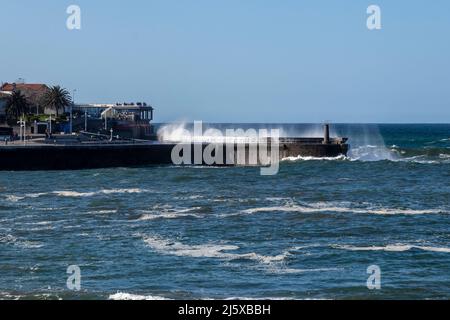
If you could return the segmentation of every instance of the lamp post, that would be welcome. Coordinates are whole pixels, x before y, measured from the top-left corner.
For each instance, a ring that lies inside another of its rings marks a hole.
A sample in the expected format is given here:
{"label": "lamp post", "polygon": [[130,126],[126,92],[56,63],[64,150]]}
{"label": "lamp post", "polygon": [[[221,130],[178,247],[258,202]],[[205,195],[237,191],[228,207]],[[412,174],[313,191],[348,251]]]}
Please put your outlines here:
{"label": "lamp post", "polygon": [[73,113],[73,109],[75,102],[75,94],[77,90],[75,88],[73,91],[72,98],[72,102],[70,110],[70,134],[72,134],[73,128],[72,124],[74,123],[72,123]]}
{"label": "lamp post", "polygon": [[17,121],[17,124],[19,124],[19,137],[21,142],[22,140],[22,119],[21,117],[19,121]]}
{"label": "lamp post", "polygon": [[49,135],[53,134],[52,133],[52,114],[50,113],[49,119],[46,120],[49,120]]}
{"label": "lamp post", "polygon": [[84,113],[85,121],[85,130],[83,131],[87,132],[87,108],[85,108],[85,115]]}
{"label": "lamp post", "polygon": [[26,120],[24,114],[23,116],[23,143],[25,146],[26,142]]}
{"label": "lamp post", "polygon": [[25,144],[25,131],[26,129],[25,125],[25,121],[23,117],[22,118],[21,116],[20,121],[16,122],[19,124],[20,128],[19,132],[20,136],[20,141],[24,143],[22,144]]}

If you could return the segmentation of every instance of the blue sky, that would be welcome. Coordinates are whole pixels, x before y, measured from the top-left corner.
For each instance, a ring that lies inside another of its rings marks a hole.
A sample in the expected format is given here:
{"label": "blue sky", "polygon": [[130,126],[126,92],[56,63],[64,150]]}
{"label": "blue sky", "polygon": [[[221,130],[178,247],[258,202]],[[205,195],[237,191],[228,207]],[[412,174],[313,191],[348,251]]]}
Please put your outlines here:
{"label": "blue sky", "polygon": [[[296,0],[273,1],[255,0],[190,0],[131,1],[98,0],[46,1],[0,0],[0,81],[11,82],[21,77],[30,82],[60,84],[70,90],[77,89],[76,100],[80,102],[116,102],[145,100],[155,106],[156,122],[188,120],[200,120],[214,122],[320,122],[324,120],[339,122],[450,122],[450,2],[446,0],[421,1],[413,0],[380,1]],[[380,5],[382,14],[382,31],[369,31],[366,27],[366,8],[372,4]],[[81,7],[82,30],[70,32],[66,27],[66,7],[74,3]]]}

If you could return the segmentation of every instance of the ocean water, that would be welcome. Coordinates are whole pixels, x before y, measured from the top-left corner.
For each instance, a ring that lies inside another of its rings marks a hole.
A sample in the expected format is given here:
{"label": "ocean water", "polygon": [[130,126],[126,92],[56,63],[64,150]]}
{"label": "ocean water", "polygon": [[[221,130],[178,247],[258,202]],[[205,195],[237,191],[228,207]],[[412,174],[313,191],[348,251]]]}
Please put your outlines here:
{"label": "ocean water", "polygon": [[[261,176],[258,168],[240,167],[230,168],[157,166],[76,171],[18,172],[0,172],[0,299],[247,299],[251,298],[276,299],[450,299],[450,125],[334,125],[332,133],[348,136],[352,147],[348,157],[323,160],[297,157],[283,161],[278,176]],[[263,127],[280,127],[286,135],[321,135],[321,126],[309,125],[258,126]],[[81,269],[81,291],[67,289],[67,267],[75,264]],[[377,265],[381,271],[381,290],[367,289],[367,267]]]}

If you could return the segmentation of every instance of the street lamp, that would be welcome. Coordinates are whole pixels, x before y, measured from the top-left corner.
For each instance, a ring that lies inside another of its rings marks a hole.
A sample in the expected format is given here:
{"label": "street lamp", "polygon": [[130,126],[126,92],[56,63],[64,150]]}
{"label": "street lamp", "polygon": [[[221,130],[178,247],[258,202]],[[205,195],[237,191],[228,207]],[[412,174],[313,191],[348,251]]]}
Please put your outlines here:
{"label": "street lamp", "polygon": [[49,122],[48,128],[49,130],[49,134],[51,137],[52,133],[52,115],[50,112],[49,118],[45,119]]}
{"label": "street lamp", "polygon": [[85,114],[84,112],[85,122],[85,130],[83,131],[87,132],[87,125],[88,127],[87,118],[87,108],[85,108]]}
{"label": "street lamp", "polygon": [[25,135],[26,127],[26,123],[23,115],[20,119],[21,120],[17,122],[20,126],[20,140],[24,145],[26,142]]}
{"label": "street lamp", "polygon": [[70,110],[70,134],[72,134],[73,128],[72,117],[73,119],[73,109],[75,102],[75,94],[77,90],[75,88],[73,91],[72,98],[72,102]]}

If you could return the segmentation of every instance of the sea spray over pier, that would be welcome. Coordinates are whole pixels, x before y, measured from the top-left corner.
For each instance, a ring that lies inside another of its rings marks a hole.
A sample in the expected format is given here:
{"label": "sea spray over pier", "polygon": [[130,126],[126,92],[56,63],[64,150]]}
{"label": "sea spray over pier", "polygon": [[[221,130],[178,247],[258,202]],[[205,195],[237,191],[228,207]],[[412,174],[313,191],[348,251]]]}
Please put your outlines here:
{"label": "sea spray over pier", "polygon": [[[421,163],[441,163],[450,162],[450,138],[446,138],[450,133],[445,129],[445,125],[437,125],[439,136],[435,137],[426,132],[426,136],[415,139],[415,136],[421,133],[420,128],[423,127],[425,132],[427,125],[394,125],[360,124],[347,125],[343,124],[333,124],[329,135],[348,137],[350,146],[347,157],[340,156],[324,158],[297,156],[286,159],[291,161],[296,160],[300,161],[313,160],[341,160],[370,162],[375,161],[393,161]],[[227,128],[233,128],[241,126],[246,127],[262,128],[267,130],[274,129],[280,130],[280,135],[287,137],[317,137],[323,135],[323,128],[321,124],[250,124],[246,125],[234,124],[204,124],[206,130],[211,129],[216,129],[224,133]],[[192,123],[183,122],[178,124],[160,125],[159,135],[168,140],[188,140],[192,129]],[[211,135],[205,134],[204,141],[217,141],[217,135]],[[400,128],[393,132],[393,128]],[[182,132],[186,133],[183,138]]]}
{"label": "sea spray over pier", "polygon": [[396,153],[391,151],[385,144],[384,140],[377,125],[365,124],[355,125],[347,127],[343,130],[351,139],[351,147],[348,155],[351,160],[368,161],[378,161],[389,160],[394,161],[399,159]]}
{"label": "sea spray over pier", "polygon": [[[290,161],[299,160],[340,160],[363,161],[408,161],[421,160],[413,158],[408,159],[409,151],[398,150],[397,146],[386,144],[380,130],[380,126],[375,124],[354,124],[350,125],[336,124],[332,124],[330,134],[332,136],[340,136],[349,138],[350,148],[347,157],[340,156],[320,158],[308,156],[293,156],[285,159]],[[242,127],[246,128],[267,129],[265,130],[275,129],[279,130],[280,136],[287,137],[304,137],[311,138],[323,136],[323,128],[321,124],[225,124],[204,124],[205,132],[202,136],[195,137],[193,134],[193,123],[183,122],[171,124],[159,124],[158,135],[162,141],[189,142],[193,140],[197,142],[225,142],[227,141],[224,137],[226,130],[230,128],[238,128]],[[248,141],[248,138],[242,136],[233,138],[228,138],[228,142],[242,141]],[[444,149],[442,153],[437,154],[437,158],[445,159],[445,152],[449,149]],[[418,154],[412,154],[413,157],[420,154],[420,149]],[[442,142],[446,142],[445,138]]]}
{"label": "sea spray over pier", "polygon": [[[262,128],[264,127],[253,128],[247,125],[243,128],[233,125],[226,128],[222,128],[209,124],[204,125],[202,122],[198,122],[191,124],[183,122],[171,124],[162,125],[157,134],[160,141],[168,142],[203,143],[258,143],[262,139],[271,138],[288,137],[282,128]],[[200,130],[196,130],[195,127],[196,123],[200,125]],[[277,135],[274,136],[273,132],[277,131]],[[322,133],[317,136],[321,137]]]}

